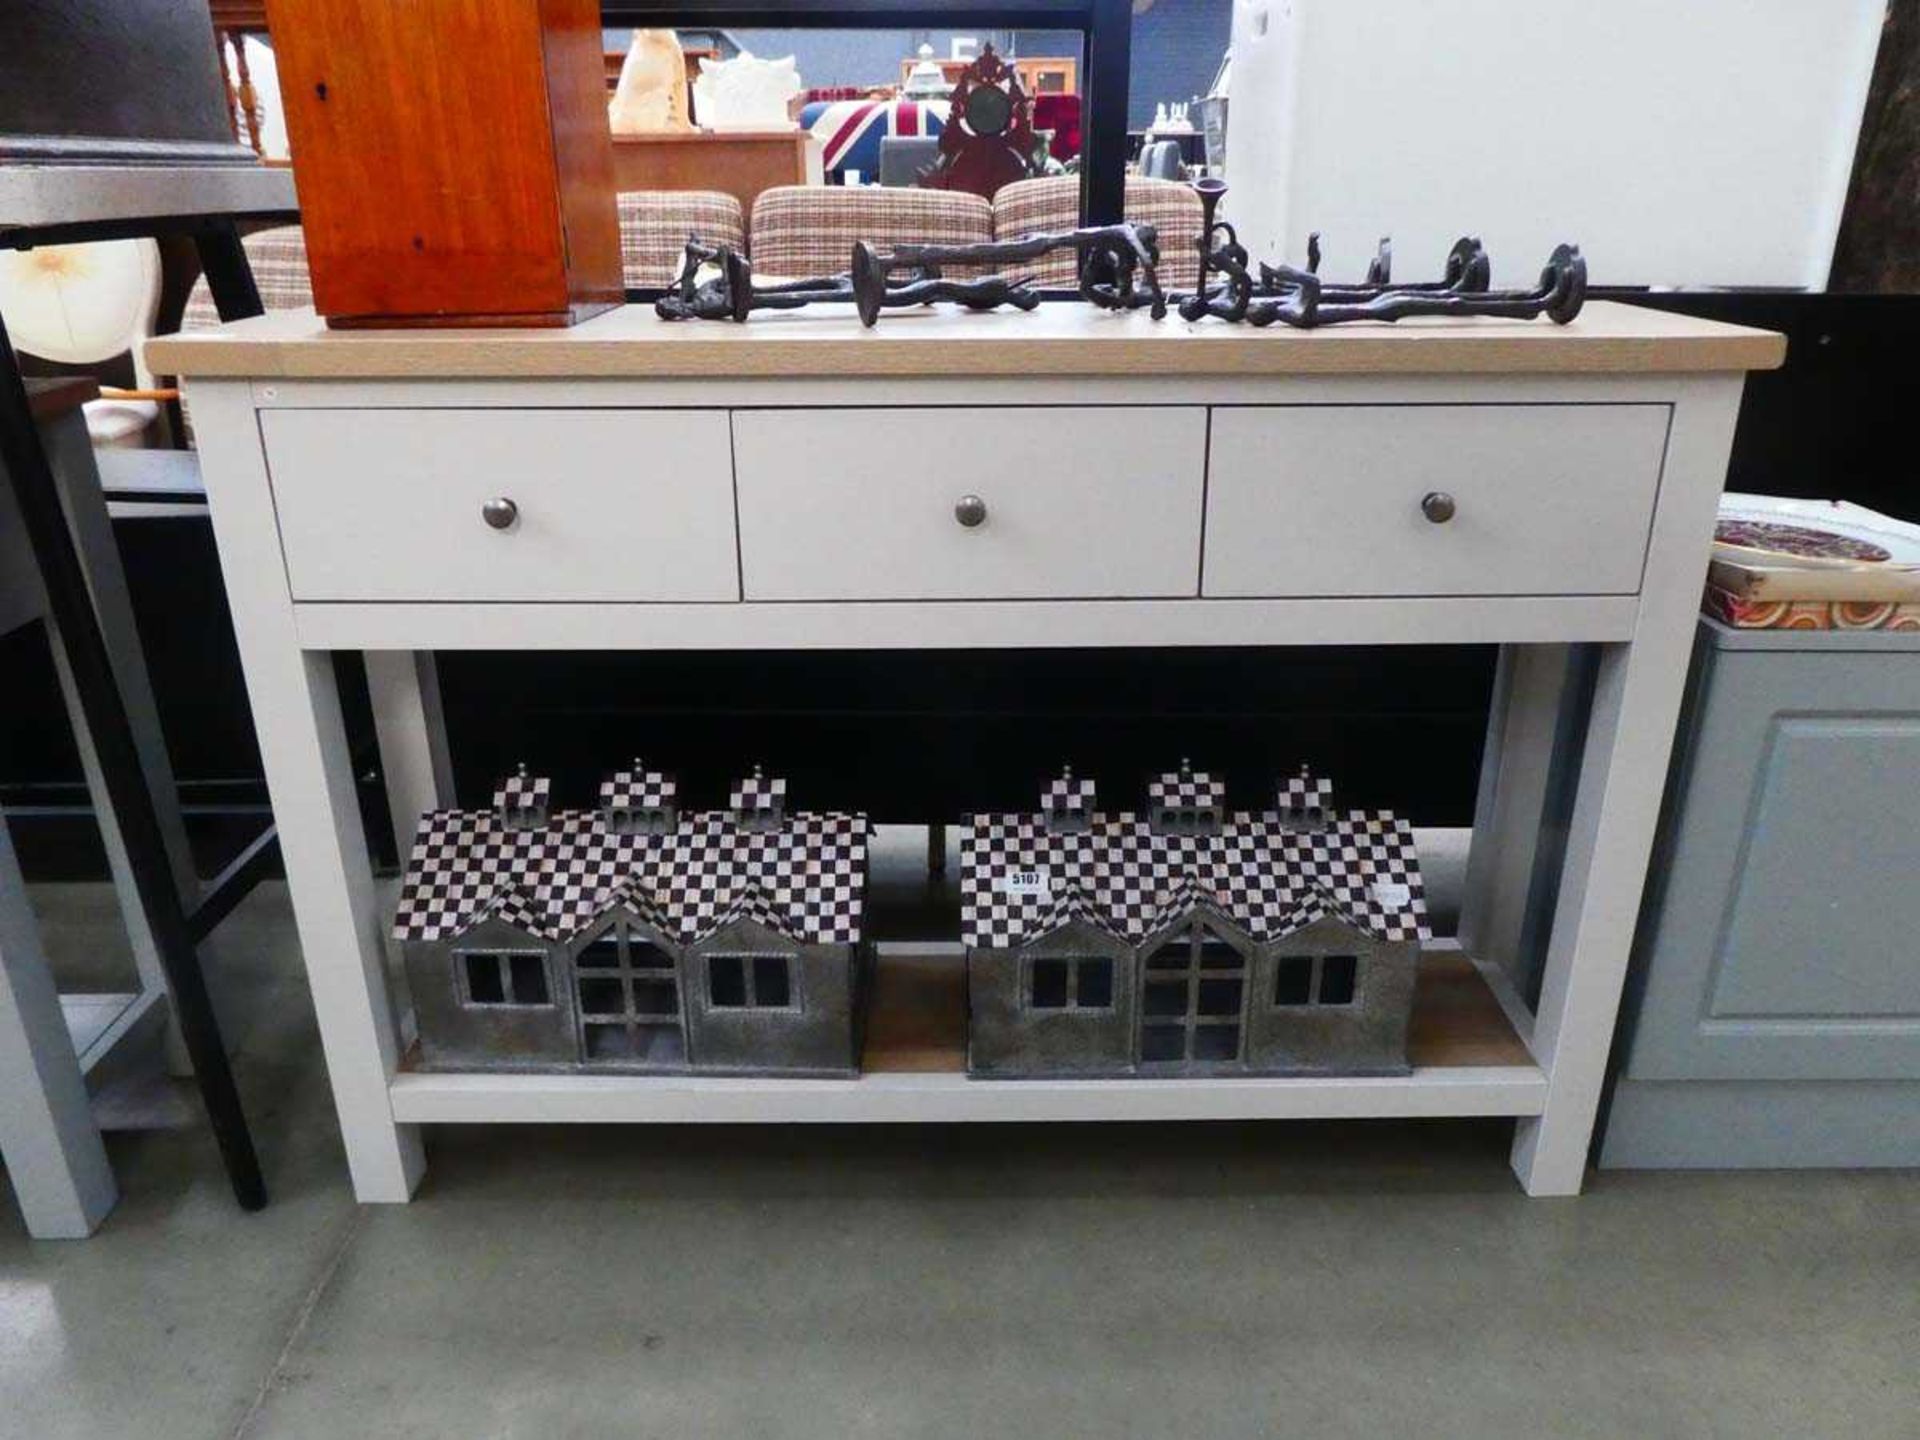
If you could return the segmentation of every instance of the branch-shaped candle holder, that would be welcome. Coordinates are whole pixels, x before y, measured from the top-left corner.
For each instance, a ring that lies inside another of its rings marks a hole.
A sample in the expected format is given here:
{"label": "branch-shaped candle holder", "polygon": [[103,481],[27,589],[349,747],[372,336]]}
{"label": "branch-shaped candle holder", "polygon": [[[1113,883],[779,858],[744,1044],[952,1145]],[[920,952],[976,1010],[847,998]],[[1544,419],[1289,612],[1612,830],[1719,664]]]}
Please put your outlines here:
{"label": "branch-shaped candle holder", "polygon": [[[1078,256],[1079,294],[1090,303],[1106,309],[1149,308],[1156,319],[1164,316],[1167,302],[1157,276],[1158,250],[1154,228],[1123,223],[1005,241],[963,245],[901,244],[886,250],[864,241],[856,243],[847,273],[769,284],[756,284],[750,261],[728,246],[711,246],[689,237],[678,277],[654,307],[661,318],[745,321],[754,310],[791,309],[821,303],[851,303],[865,326],[874,326],[885,310],[949,301],[980,311],[1006,305],[1029,311],[1040,303],[1041,293],[1027,280],[1009,280],[995,273],[972,279],[947,279],[942,271],[949,266],[996,266],[1037,259],[1070,248]],[[716,263],[721,273],[703,282],[697,279],[701,268]]]}
{"label": "branch-shaped candle holder", "polygon": [[1576,247],[1565,244],[1556,247],[1534,288],[1501,290],[1486,289],[1485,256],[1474,241],[1462,239],[1449,257],[1449,280],[1417,285],[1329,286],[1314,272],[1262,265],[1258,296],[1245,306],[1246,322],[1260,327],[1279,322],[1302,328],[1369,320],[1390,322],[1415,316],[1472,316],[1531,319],[1543,314],[1559,325],[1575,319],[1584,302],[1587,280],[1586,263]]}
{"label": "branch-shaped candle holder", "polygon": [[1587,282],[1585,262],[1574,245],[1557,246],[1535,287],[1524,290],[1492,290],[1490,260],[1477,237],[1463,237],[1451,248],[1440,281],[1393,283],[1391,240],[1382,238],[1362,283],[1343,285],[1327,281],[1318,274],[1321,252],[1318,233],[1309,236],[1307,269],[1261,263],[1254,275],[1232,225],[1217,219],[1217,209],[1226,191],[1225,183],[1210,176],[1193,184],[1202,204],[1202,225],[1196,240],[1200,261],[1199,288],[1179,301],[1180,315],[1191,322],[1208,316],[1262,327],[1280,323],[1302,329],[1361,321],[1391,321],[1425,315],[1533,318],[1543,314],[1560,325],[1570,322],[1583,306]]}
{"label": "branch-shaped candle holder", "polygon": [[[1401,292],[1445,292],[1482,293],[1490,289],[1491,269],[1489,259],[1478,237],[1463,237],[1455,242],[1447,258],[1441,280],[1430,282],[1406,282],[1394,287],[1391,281],[1392,253],[1391,239],[1383,236],[1368,267],[1366,279],[1357,286],[1333,286],[1323,281],[1323,298],[1365,298],[1389,287]],[[1259,289],[1266,294],[1286,287],[1287,267],[1272,267],[1263,262],[1258,267]],[[1314,231],[1308,238],[1308,271],[1318,276],[1321,260],[1320,234]]]}
{"label": "branch-shaped candle holder", "polygon": [[[1234,323],[1245,319],[1255,284],[1248,270],[1248,252],[1238,243],[1237,233],[1230,223],[1216,219],[1218,207],[1227,190],[1226,182],[1216,177],[1202,177],[1191,185],[1201,201],[1204,217],[1196,242],[1199,258],[1197,291],[1181,300],[1178,308],[1181,318],[1193,322],[1211,315]],[[1225,277],[1219,286],[1210,285],[1210,275],[1217,271]]]}
{"label": "branch-shaped candle holder", "polygon": [[[1036,309],[1042,295],[1029,279],[1011,280],[995,272],[969,279],[946,278],[945,267],[966,266],[993,269],[1072,249],[1077,257],[1078,291],[1084,301],[1108,310],[1149,309],[1154,319],[1164,318],[1171,300],[1189,323],[1211,318],[1263,327],[1279,323],[1298,328],[1423,316],[1546,317],[1560,325],[1574,320],[1585,302],[1587,266],[1576,246],[1555,248],[1533,288],[1492,289],[1490,259],[1477,237],[1463,237],[1452,246],[1438,281],[1395,283],[1391,239],[1382,238],[1361,282],[1347,285],[1322,278],[1320,236],[1309,236],[1307,269],[1262,263],[1254,267],[1233,226],[1217,214],[1228,186],[1215,176],[1192,183],[1202,206],[1196,290],[1170,297],[1158,281],[1159,241],[1153,226],[1120,223],[976,244],[856,244],[846,273],[768,284],[756,283],[750,261],[731,248],[688,240],[679,276],[655,306],[662,318],[746,321],[753,311],[830,303],[853,304],[863,325],[873,327],[885,311],[948,301],[973,309]],[[719,274],[701,282],[698,273],[710,262]]]}

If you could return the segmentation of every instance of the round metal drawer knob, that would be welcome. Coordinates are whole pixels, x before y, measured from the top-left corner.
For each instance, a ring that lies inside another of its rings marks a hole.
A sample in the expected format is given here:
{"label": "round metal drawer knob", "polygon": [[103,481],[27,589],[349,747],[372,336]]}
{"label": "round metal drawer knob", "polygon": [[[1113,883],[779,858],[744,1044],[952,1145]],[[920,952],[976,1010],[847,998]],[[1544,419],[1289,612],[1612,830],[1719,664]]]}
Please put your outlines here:
{"label": "round metal drawer knob", "polygon": [[518,519],[518,506],[511,498],[499,497],[485,501],[482,507],[482,516],[488,526],[503,531],[512,527]]}
{"label": "round metal drawer knob", "polygon": [[1457,506],[1453,496],[1445,492],[1434,491],[1426,494],[1421,501],[1421,509],[1426,519],[1435,524],[1442,524],[1451,520],[1456,514]]}
{"label": "round metal drawer knob", "polygon": [[986,502],[977,495],[969,494],[961,497],[956,503],[954,509],[955,517],[959,524],[967,528],[974,528],[984,524],[988,513]]}

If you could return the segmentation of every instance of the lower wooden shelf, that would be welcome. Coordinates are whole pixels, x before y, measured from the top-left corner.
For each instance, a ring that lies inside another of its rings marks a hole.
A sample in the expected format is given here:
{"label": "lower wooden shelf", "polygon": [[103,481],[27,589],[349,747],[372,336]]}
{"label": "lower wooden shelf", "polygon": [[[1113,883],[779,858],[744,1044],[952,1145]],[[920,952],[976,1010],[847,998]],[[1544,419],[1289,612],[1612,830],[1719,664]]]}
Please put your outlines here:
{"label": "lower wooden shelf", "polygon": [[445,1074],[404,1070],[390,1082],[394,1119],[407,1123],[848,1123],[1110,1121],[1538,1115],[1544,1108],[1547,1083],[1476,964],[1459,952],[1433,952],[1423,958],[1410,1036],[1412,1075],[1391,1077],[973,1080],[966,1076],[964,964],[947,947],[937,954],[884,949],[877,966],[863,1075],[848,1079],[475,1073]]}

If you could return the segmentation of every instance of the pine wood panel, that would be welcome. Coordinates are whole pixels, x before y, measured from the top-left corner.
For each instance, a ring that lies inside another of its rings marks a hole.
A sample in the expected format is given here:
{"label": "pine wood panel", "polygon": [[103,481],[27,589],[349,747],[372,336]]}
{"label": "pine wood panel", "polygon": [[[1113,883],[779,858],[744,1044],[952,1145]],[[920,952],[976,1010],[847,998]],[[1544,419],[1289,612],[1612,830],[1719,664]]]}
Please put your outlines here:
{"label": "pine wood panel", "polygon": [[158,374],[295,378],[484,378],[930,376],[1544,375],[1735,371],[1774,368],[1784,360],[1785,338],[1772,332],[1609,302],[1592,302],[1572,325],[1484,319],[1412,320],[1310,331],[1256,330],[1216,322],[1154,321],[1144,313],[1110,314],[1078,302],[1042,305],[1036,312],[975,314],[947,306],[888,315],[870,331],[844,306],[756,314],[748,324],[662,321],[646,306],[625,306],[568,330],[360,335],[330,332],[306,312],[284,312],[194,334],[162,337],[148,343],[148,364]]}
{"label": "pine wood panel", "polygon": [[558,324],[619,300],[621,271],[596,0],[270,0],[269,8],[318,309],[336,324],[490,319],[499,324]]}
{"label": "pine wood panel", "polygon": [[[541,24],[564,241],[562,258],[568,270],[569,299],[578,318],[625,302],[624,277],[607,94],[603,81],[603,44],[599,0],[540,0]],[[483,146],[479,159],[488,170],[491,162]]]}

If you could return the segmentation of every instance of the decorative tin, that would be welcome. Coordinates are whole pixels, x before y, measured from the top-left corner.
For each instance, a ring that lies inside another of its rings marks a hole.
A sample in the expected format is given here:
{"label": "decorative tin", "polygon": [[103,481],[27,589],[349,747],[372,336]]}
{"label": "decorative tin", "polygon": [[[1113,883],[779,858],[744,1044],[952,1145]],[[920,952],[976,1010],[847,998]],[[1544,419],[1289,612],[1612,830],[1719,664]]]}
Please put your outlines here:
{"label": "decorative tin", "polygon": [[868,955],[862,933],[867,865],[865,816],[845,813],[786,813],[784,780],[755,775],[735,785],[729,810],[678,811],[673,780],[636,763],[600,786],[598,809],[550,812],[548,781],[523,773],[504,782],[490,811],[435,811],[423,817],[409,861],[393,929],[404,950],[418,1024],[421,1067],[434,1070],[681,1071],[846,1075],[858,1071],[858,1020]]}
{"label": "decorative tin", "polygon": [[970,995],[969,1070],[978,1077],[1246,1074],[1400,1074],[1408,1072],[1405,1044],[1420,943],[1429,936],[1419,864],[1409,825],[1388,812],[1332,811],[1330,786],[1306,772],[1282,782],[1274,810],[1228,812],[1221,782],[1184,766],[1153,781],[1146,815],[1089,813],[1077,830],[1057,824],[1059,781],[1049,787],[1038,815],[975,815],[962,847],[962,919]]}

